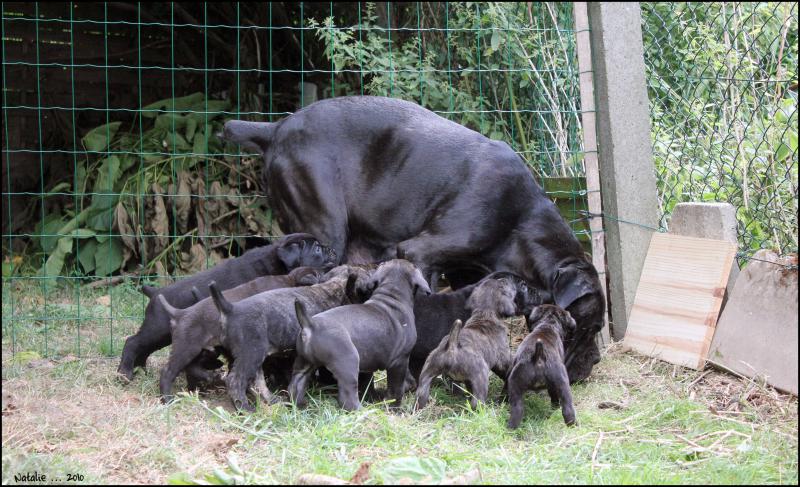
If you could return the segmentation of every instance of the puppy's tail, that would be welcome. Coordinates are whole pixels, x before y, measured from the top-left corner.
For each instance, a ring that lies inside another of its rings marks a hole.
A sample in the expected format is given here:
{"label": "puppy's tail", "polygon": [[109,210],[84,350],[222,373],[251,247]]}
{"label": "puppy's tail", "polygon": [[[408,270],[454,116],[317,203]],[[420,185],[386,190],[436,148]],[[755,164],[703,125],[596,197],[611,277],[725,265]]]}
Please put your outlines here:
{"label": "puppy's tail", "polygon": [[313,328],[314,324],[309,317],[306,309],[304,304],[300,300],[295,300],[295,305],[294,303],[297,318],[302,330],[303,329],[309,329]]}
{"label": "puppy's tail", "polygon": [[458,345],[458,340],[460,332],[463,327],[463,322],[457,318],[453,324],[450,332],[448,337],[447,350],[449,352],[455,351]]}
{"label": "puppy's tail", "polygon": [[545,359],[544,348],[541,340],[537,340],[535,346],[533,355],[532,359],[533,363],[544,362]]}
{"label": "puppy's tail", "polygon": [[175,318],[179,310],[171,305],[169,303],[163,294],[158,294],[157,297],[162,306],[166,311],[172,320]]}
{"label": "puppy's tail", "polygon": [[233,306],[230,302],[225,299],[221,291],[217,287],[215,281],[212,281],[209,286],[210,293],[215,305],[222,316],[228,315],[232,312]]}

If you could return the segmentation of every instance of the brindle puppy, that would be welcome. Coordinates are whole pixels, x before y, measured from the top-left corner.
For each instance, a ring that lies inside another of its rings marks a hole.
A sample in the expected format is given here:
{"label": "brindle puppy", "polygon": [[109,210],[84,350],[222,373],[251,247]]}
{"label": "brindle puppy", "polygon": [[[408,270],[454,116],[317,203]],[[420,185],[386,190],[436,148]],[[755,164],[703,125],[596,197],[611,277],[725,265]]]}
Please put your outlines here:
{"label": "brindle puppy", "polygon": [[553,407],[558,407],[560,401],[564,420],[567,425],[574,425],[576,421],[568,375],[564,362],[564,338],[576,329],[576,323],[567,311],[555,305],[543,305],[534,309],[528,321],[532,331],[519,346],[515,356],[513,365],[507,381],[511,411],[508,427],[513,429],[519,426],[523,413],[523,398],[525,391],[546,385]]}
{"label": "brindle puppy", "polygon": [[465,382],[468,389],[472,394],[471,403],[474,408],[478,401],[486,402],[488,394],[489,371],[491,370],[505,381],[511,365],[508,331],[503,319],[515,315],[525,309],[529,298],[519,300],[515,299],[519,292],[529,297],[528,289],[523,280],[507,276],[499,279],[490,279],[482,281],[473,291],[467,303],[472,313],[468,321],[462,326],[462,320],[456,320],[448,336],[442,339],[439,345],[427,358],[420,376],[417,392],[417,408],[425,407],[429,398],[430,385],[433,378],[444,373],[453,380]]}

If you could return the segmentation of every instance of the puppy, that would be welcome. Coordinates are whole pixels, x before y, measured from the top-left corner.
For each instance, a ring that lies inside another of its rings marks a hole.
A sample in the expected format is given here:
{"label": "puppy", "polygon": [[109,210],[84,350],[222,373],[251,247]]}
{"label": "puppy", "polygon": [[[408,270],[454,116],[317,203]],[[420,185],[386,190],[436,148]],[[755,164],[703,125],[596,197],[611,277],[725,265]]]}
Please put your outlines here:
{"label": "puppy", "polygon": [[429,397],[430,384],[433,378],[444,373],[453,380],[465,382],[472,395],[471,404],[476,407],[478,401],[486,402],[488,394],[489,371],[491,370],[505,381],[512,359],[509,344],[508,330],[502,319],[518,314],[527,307],[530,294],[528,287],[523,280],[510,275],[494,279],[486,279],[480,282],[473,291],[467,303],[472,315],[465,324],[460,320],[456,320],[449,333],[429,355],[421,372],[417,392],[417,408],[426,407]]}
{"label": "puppy", "polygon": [[529,318],[529,325],[532,329],[520,345],[515,355],[512,368],[507,381],[511,413],[507,426],[513,430],[519,426],[524,411],[523,398],[525,391],[545,385],[554,408],[561,404],[563,418],[567,425],[574,425],[576,421],[568,375],[564,360],[564,338],[576,329],[576,322],[566,310],[554,305],[543,305],[534,309]]}
{"label": "puppy", "polygon": [[[429,355],[440,343],[443,338],[448,335],[455,320],[467,321],[471,313],[467,306],[467,302],[478,283],[449,292],[442,292],[429,295],[421,294],[415,297],[414,310],[417,333],[417,341],[411,353],[409,363],[409,370],[414,379],[418,380],[426,359]],[[481,281],[506,277],[512,279],[519,287],[520,291],[516,293],[515,304],[519,313],[527,316],[534,307],[551,301],[551,296],[547,291],[533,287],[521,278],[510,272],[498,271],[484,277]]]}
{"label": "puppy", "polygon": [[361,269],[344,265],[335,268],[323,277],[324,282],[313,286],[278,289],[257,294],[234,303],[228,301],[213,282],[209,287],[212,299],[219,312],[220,342],[229,352],[234,361],[225,381],[229,395],[237,409],[253,410],[246,397],[246,392],[252,383],[259,395],[270,404],[278,401],[267,388],[262,365],[267,357],[279,354],[287,354],[287,359],[292,361],[297,338],[300,328],[294,310],[294,301],[300,299],[314,314],[351,302],[346,289],[358,288],[369,279],[369,274]]}
{"label": "puppy", "polygon": [[126,339],[117,373],[128,380],[132,380],[134,367],[144,367],[150,354],[169,345],[171,341],[169,314],[162,308],[161,301],[155,297],[162,293],[173,307],[186,308],[198,302],[191,288],[196,288],[201,294],[201,298],[207,297],[207,284],[214,280],[222,290],[230,289],[261,276],[285,274],[295,268],[302,266],[318,267],[328,269],[332,267],[338,258],[330,248],[324,246],[312,235],[299,233],[285,236],[271,245],[250,250],[239,257],[227,259],[211,268],[188,277],[168,286],[158,289],[148,286],[143,286],[142,291],[150,300],[146,308],[142,325],[136,334],[130,336]]}
{"label": "puppy", "polygon": [[393,399],[393,406],[399,406],[403,396],[409,354],[416,341],[416,332],[413,309],[414,295],[419,292],[430,294],[430,288],[418,269],[409,262],[399,258],[383,263],[375,270],[368,287],[373,289],[371,296],[364,304],[338,307],[310,317],[313,313],[302,300],[295,303],[295,309],[302,331],[297,337],[297,357],[289,390],[291,399],[299,406],[305,405],[305,391],[308,380],[316,369],[323,366],[330,370],[337,379],[339,403],[346,411],[360,408],[358,393],[358,372],[372,372],[382,369],[387,370],[387,387],[389,396]]}
{"label": "puppy", "polygon": [[[216,358],[216,347],[221,348],[219,317],[219,313],[211,298],[205,298],[186,309],[178,309],[173,307],[162,294],[157,296],[170,318],[172,346],[168,363],[161,369],[160,390],[164,403],[171,398],[172,385],[178,373],[182,370],[187,370],[187,380],[190,391],[197,388],[199,378],[209,383],[213,378],[209,369],[217,368],[223,364],[217,360],[216,367],[209,365],[209,356]],[[323,275],[321,270],[310,267],[300,267],[283,276],[263,276],[254,280],[223,292],[224,297],[232,303],[256,294],[275,289],[298,286],[309,286],[320,282]]]}

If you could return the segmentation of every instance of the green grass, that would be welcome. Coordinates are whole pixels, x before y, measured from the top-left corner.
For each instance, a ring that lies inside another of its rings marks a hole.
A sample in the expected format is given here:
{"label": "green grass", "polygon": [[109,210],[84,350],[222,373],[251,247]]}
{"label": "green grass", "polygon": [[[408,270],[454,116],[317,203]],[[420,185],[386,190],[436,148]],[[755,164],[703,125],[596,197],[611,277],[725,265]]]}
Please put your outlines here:
{"label": "green grass", "polygon": [[[7,336],[6,295],[4,291],[2,462],[4,483],[12,481],[15,473],[37,470],[52,476],[73,470],[89,480],[103,482],[164,482],[171,478],[203,480],[217,468],[219,477],[237,475],[227,462],[232,457],[243,472],[240,480],[271,483],[295,482],[301,474],[314,473],[349,479],[363,462],[371,463],[368,483],[396,481],[399,458],[416,457],[444,467],[444,477],[455,477],[479,468],[478,483],[797,483],[797,400],[756,383],[713,371],[698,380],[700,373],[613,349],[606,353],[588,382],[572,387],[579,426],[566,428],[559,410],[551,410],[545,393],[527,394],[525,417],[519,431],[507,430],[508,405],[494,402],[471,411],[465,399],[452,396],[435,382],[429,407],[412,413],[412,396],[407,394],[401,412],[391,412],[381,404],[367,405],[357,412],[347,413],[338,408],[332,391],[312,390],[308,409],[301,410],[285,405],[259,409],[251,415],[234,414],[223,392],[181,396],[172,405],[160,405],[157,396],[157,371],[165,359],[162,353],[127,386],[114,377],[118,358],[103,358],[98,347],[85,349],[86,358],[13,358]],[[132,287],[112,289],[115,312],[134,314],[139,303]],[[50,350],[72,350],[56,340],[72,339],[69,326],[54,323],[48,329]],[[16,329],[17,351],[41,351],[36,331]],[[498,396],[501,383],[493,378],[490,397]],[[95,345],[107,336],[100,319]],[[600,408],[611,401],[622,409]],[[186,389],[180,380],[175,389]]]}

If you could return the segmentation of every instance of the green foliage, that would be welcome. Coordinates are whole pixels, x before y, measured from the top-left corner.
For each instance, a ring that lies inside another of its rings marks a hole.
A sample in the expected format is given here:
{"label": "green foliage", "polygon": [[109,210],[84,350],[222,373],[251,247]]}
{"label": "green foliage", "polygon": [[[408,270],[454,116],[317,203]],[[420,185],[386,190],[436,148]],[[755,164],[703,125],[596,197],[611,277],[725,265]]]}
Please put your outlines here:
{"label": "green foliage", "polygon": [[665,226],[675,204],[686,201],[726,201],[737,207],[740,242],[745,249],[771,247],[796,252],[798,199],[797,104],[798,19],[796,3],[642,3],[643,33],[653,128],[654,155],[658,180],[662,220]]}
{"label": "green foliage", "polygon": [[[63,209],[45,215],[34,230],[38,249],[47,256],[39,275],[53,277],[61,274],[107,276],[143,264],[163,272],[180,270],[193,272],[222,257],[217,250],[210,251],[193,237],[202,231],[200,238],[214,246],[222,240],[217,234],[242,235],[245,229],[253,233],[266,233],[270,230],[265,207],[239,195],[241,182],[245,183],[244,193],[252,193],[256,186],[255,165],[249,165],[247,174],[229,169],[237,164],[233,156],[219,156],[224,150],[221,140],[214,135],[221,130],[223,121],[219,114],[231,106],[227,100],[207,100],[201,92],[178,98],[161,100],[143,107],[140,118],[127,125],[117,121],[89,130],[81,140],[87,153],[77,164],[74,192],[79,196],[76,207]],[[69,184],[60,182],[50,193],[69,188]],[[211,201],[190,196],[208,196]]]}

